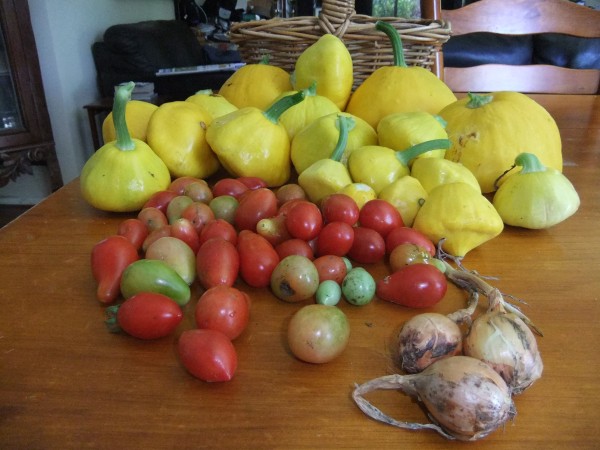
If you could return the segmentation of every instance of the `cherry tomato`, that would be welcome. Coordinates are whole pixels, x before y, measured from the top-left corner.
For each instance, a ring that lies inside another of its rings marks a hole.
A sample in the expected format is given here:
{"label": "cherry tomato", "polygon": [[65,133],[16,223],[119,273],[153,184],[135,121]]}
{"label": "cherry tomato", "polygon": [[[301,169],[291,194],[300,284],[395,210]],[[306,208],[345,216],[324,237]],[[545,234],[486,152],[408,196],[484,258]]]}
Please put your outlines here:
{"label": "cherry tomato", "polygon": [[259,221],[256,226],[256,232],[266,239],[274,246],[275,246],[291,238],[285,224],[285,216],[280,214],[272,217],[266,217],[260,220]]}
{"label": "cherry tomato", "polygon": [[350,330],[348,321],[344,313],[338,307],[319,304],[312,304],[303,307],[295,313],[288,325],[287,339],[291,351],[298,359],[311,363],[326,363],[338,357],[345,349],[349,340]]}
{"label": "cherry tomato", "polygon": [[211,382],[221,382],[228,381],[232,379],[236,371],[238,362],[237,353],[230,339],[223,333],[217,330],[205,329],[194,329],[184,331],[179,338],[177,348],[180,360],[189,373],[198,378],[204,381]]}
{"label": "cherry tomato", "polygon": [[215,219],[214,213],[210,206],[205,203],[201,202],[191,202],[181,213],[181,217],[186,219],[190,221],[195,229],[197,233],[200,233],[205,224],[210,221]]}
{"label": "cherry tomato", "polygon": [[149,207],[154,207],[165,213],[168,205],[172,199],[179,195],[178,193],[173,191],[167,190],[163,190],[155,193],[149,198],[143,206],[142,209]]}
{"label": "cherry tomato", "polygon": [[107,324],[111,330],[121,329],[128,334],[139,339],[155,339],[171,335],[183,319],[183,313],[180,306],[168,296],[162,294],[149,292],[141,292],[127,299],[122,304],[107,308]]}
{"label": "cherry tomato", "polygon": [[293,238],[284,241],[274,247],[278,254],[280,259],[282,259],[290,255],[301,255],[306,257],[312,260],[314,259],[314,253],[313,249],[308,242],[300,239]]}
{"label": "cherry tomato", "polygon": [[250,286],[258,288],[269,286],[271,275],[280,260],[278,254],[273,247],[266,239],[255,232],[248,230],[242,230],[238,235],[237,249],[239,254],[240,262],[240,277]]}
{"label": "cherry tomato", "polygon": [[359,207],[355,200],[351,197],[345,194],[337,193],[328,196],[321,201],[321,210],[323,215],[323,219],[325,223],[336,221],[341,221],[353,226],[358,222],[359,216]]}
{"label": "cherry tomato", "polygon": [[229,195],[238,198],[249,189],[245,184],[238,180],[231,178],[222,178],[215,183],[212,189],[213,195],[215,197],[225,195]]}
{"label": "cherry tomato", "polygon": [[197,202],[201,202],[207,204],[213,199],[213,194],[211,188],[205,180],[199,180],[190,183],[185,186],[183,193],[184,195],[189,197],[193,200]]}
{"label": "cherry tomato", "polygon": [[240,268],[240,257],[236,248],[232,243],[222,238],[216,237],[204,242],[200,247],[196,255],[196,269],[199,282],[206,289],[219,285],[232,286],[238,276]]}
{"label": "cherry tomato", "polygon": [[295,183],[290,183],[282,186],[276,190],[276,196],[278,200],[278,204],[282,205],[290,200],[297,199],[305,200],[307,198],[304,190],[299,184]]}
{"label": "cherry tomato", "polygon": [[386,251],[388,254],[398,245],[404,243],[411,243],[423,248],[433,257],[436,253],[436,248],[432,241],[422,233],[412,228],[403,226],[391,230],[385,239],[386,241]]}
{"label": "cherry tomato", "polygon": [[234,224],[238,230],[247,230],[256,231],[256,226],[261,219],[276,216],[278,208],[276,196],[273,191],[267,188],[259,188],[259,189],[248,191],[240,200],[234,216]]}
{"label": "cherry tomato", "polygon": [[179,239],[186,243],[192,250],[195,254],[198,250],[200,246],[200,239],[198,233],[194,227],[191,221],[185,218],[179,218],[174,221],[170,226],[171,230],[171,236]]}
{"label": "cherry tomato", "polygon": [[133,244],[136,249],[140,250],[144,241],[148,235],[149,231],[145,224],[140,219],[136,218],[129,218],[121,222],[118,227],[117,234],[125,237]]}
{"label": "cherry tomato", "polygon": [[219,237],[225,239],[235,245],[237,244],[237,232],[234,226],[230,223],[223,219],[213,219],[206,223],[199,234],[200,246],[210,238]]}
{"label": "cherry tomato", "polygon": [[356,306],[363,306],[371,302],[375,295],[376,287],[376,283],[371,274],[362,267],[354,267],[348,272],[341,285],[343,295],[348,302]]}
{"label": "cherry tomato", "polygon": [[344,256],[346,255],[352,246],[354,239],[354,227],[345,222],[338,221],[334,221],[328,223],[323,227],[316,240],[316,252],[317,256],[329,255]]}
{"label": "cherry tomato", "polygon": [[237,180],[244,184],[248,189],[253,190],[261,188],[265,188],[268,186],[266,182],[262,179],[258,177],[244,176],[242,176],[237,178]]}
{"label": "cherry tomato", "polygon": [[209,205],[214,214],[215,218],[219,219],[223,219],[232,224],[234,224],[235,212],[240,202],[234,197],[230,195],[220,195],[222,196],[215,197],[210,201]]}
{"label": "cherry tomato", "polygon": [[312,261],[304,256],[298,255],[290,255],[280,261],[272,272],[270,284],[272,292],[280,299],[292,303],[299,302],[310,298],[315,294],[319,284],[319,279],[318,272]]}
{"label": "cherry tomato", "polygon": [[323,220],[320,209],[314,203],[303,200],[299,200],[289,210],[286,215],[286,227],[292,237],[309,241],[317,237],[321,230],[323,225]]}
{"label": "cherry tomato", "polygon": [[218,285],[207,290],[201,295],[195,308],[195,321],[198,328],[203,329],[211,329],[223,332],[229,339],[234,340],[244,331],[248,324],[250,311],[250,300],[247,294],[232,286]]}
{"label": "cherry tomato", "polygon": [[[191,204],[195,203],[191,198],[184,195],[179,195],[171,200],[167,207],[166,214],[169,224],[181,217],[184,210]],[[199,202],[195,202],[202,205],[204,205]]]}
{"label": "cherry tomato", "polygon": [[167,190],[174,192],[178,195],[184,195],[185,190],[188,185],[195,182],[201,182],[205,181],[197,177],[187,176],[183,176],[175,179],[171,182]]}
{"label": "cherry tomato", "polygon": [[150,232],[160,228],[168,224],[168,220],[166,214],[162,210],[157,207],[149,206],[141,209],[137,216],[138,219],[142,221]]}
{"label": "cherry tomato", "polygon": [[372,229],[363,227],[354,227],[354,239],[353,244],[347,255],[351,259],[359,263],[374,263],[380,261],[385,255],[385,240],[378,232]]}
{"label": "cherry tomato", "polygon": [[378,281],[376,289],[376,295],[383,300],[389,301],[404,306],[414,308],[428,308],[438,303],[445,295],[447,288],[447,282],[444,274],[434,266],[428,264],[418,263],[416,264],[408,265]]}
{"label": "cherry tomato", "polygon": [[385,200],[379,199],[373,199],[364,204],[359,213],[359,222],[361,226],[373,229],[377,231],[385,238],[391,230],[400,226],[404,226],[401,216],[397,209],[390,203]]}
{"label": "cherry tomato", "polygon": [[341,284],[348,271],[345,261],[342,257],[333,255],[324,255],[315,259],[313,263],[317,269],[320,282],[331,280],[339,284]]}
{"label": "cherry tomato", "polygon": [[422,263],[427,263],[433,257],[423,248],[411,243],[404,243],[396,246],[389,255],[389,260],[391,271],[394,272],[409,264]]}
{"label": "cherry tomato", "polygon": [[171,236],[171,225],[167,224],[158,229],[156,229],[150,232],[144,241],[142,245],[142,252],[145,253],[151,244],[162,237]]}

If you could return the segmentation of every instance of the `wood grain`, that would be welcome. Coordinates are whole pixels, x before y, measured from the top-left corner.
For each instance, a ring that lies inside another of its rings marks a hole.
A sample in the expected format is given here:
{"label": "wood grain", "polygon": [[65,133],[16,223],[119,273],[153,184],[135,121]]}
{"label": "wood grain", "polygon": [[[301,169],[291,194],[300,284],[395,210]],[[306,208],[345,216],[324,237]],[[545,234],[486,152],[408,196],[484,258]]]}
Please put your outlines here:
{"label": "wood grain", "polygon": [[[450,443],[431,431],[410,432],[369,420],[351,401],[353,385],[394,371],[389,352],[398,326],[417,312],[376,300],[364,307],[341,304],[351,323],[350,345],[341,357],[326,365],[309,365],[293,358],[285,342],[286,323],[299,306],[279,301],[266,290],[251,289],[239,283],[253,298],[250,327],[234,342],[239,354],[239,370],[231,382],[211,385],[192,378],[180,365],[175,354],[176,335],[150,343],[106,332],[102,306],[94,299],[95,285],[89,266],[90,251],[95,242],[115,232],[119,222],[130,215],[102,213],[83,202],[76,179],[0,231],[0,276],[2,311],[0,318],[0,448],[22,449],[109,448],[447,448]],[[557,119],[564,143],[565,171],[583,200],[578,214],[550,230],[530,231],[507,227],[501,236],[468,254],[464,264],[481,273],[498,277],[493,284],[527,302],[522,309],[546,333],[539,341],[545,368],[542,379],[516,399],[517,419],[477,443],[453,443],[454,448],[503,449],[600,448],[600,362],[594,351],[600,336],[600,260],[597,228],[600,221],[600,96],[534,96]],[[414,401],[399,393],[389,391],[368,396],[371,401],[398,420],[426,422],[428,418]],[[465,304],[465,294],[451,285],[446,299],[434,309],[445,314]],[[200,292],[197,286],[178,333],[193,326],[191,313]],[[367,267],[377,277],[383,276],[388,269],[382,264]]]}

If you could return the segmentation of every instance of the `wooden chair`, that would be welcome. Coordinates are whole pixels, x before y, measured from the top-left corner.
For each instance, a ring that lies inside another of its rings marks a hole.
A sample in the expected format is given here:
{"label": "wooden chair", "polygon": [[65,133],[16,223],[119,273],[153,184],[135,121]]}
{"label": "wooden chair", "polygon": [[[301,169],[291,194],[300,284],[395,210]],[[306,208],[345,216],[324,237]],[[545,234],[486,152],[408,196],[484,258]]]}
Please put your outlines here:
{"label": "wooden chair", "polygon": [[[422,1],[423,17],[449,21],[453,36],[477,32],[487,32],[508,35],[531,35],[541,33],[556,33],[589,38],[600,38],[600,11],[575,4],[567,0],[482,0],[454,10],[441,10],[439,0]],[[573,69],[543,64],[521,65],[508,65],[488,64],[464,68],[444,67],[441,54],[438,63],[438,73],[454,92],[487,92],[503,90],[510,90],[528,93],[593,94],[600,93],[600,70],[586,69]]]}

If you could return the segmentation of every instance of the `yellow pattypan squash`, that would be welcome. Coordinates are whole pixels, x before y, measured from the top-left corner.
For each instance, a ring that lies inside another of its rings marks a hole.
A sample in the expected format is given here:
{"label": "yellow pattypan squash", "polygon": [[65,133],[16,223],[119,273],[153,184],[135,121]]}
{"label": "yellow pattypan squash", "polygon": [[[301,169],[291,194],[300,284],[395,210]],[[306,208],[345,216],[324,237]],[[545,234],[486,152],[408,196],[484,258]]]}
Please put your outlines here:
{"label": "yellow pattypan squash", "polygon": [[223,84],[218,93],[238,108],[242,108],[250,106],[255,107],[262,110],[266,110],[278,97],[285,92],[293,90],[290,79],[289,73],[283,69],[269,64],[264,60],[259,63],[244,65],[232,74]]}
{"label": "yellow pattypan squash", "polygon": [[197,104],[205,109],[210,114],[212,119],[222,116],[230,112],[237,110],[238,108],[221,95],[214,93],[211,89],[207,89],[196,92],[185,100]]}
{"label": "yellow pattypan squash", "polygon": [[200,178],[208,177],[216,172],[220,166],[219,162],[206,140],[206,130],[212,120],[211,115],[202,107],[194,103],[186,101],[173,101],[162,104],[152,116],[148,126],[148,144],[165,163],[169,169],[173,178],[178,178],[184,176],[189,176]]}
{"label": "yellow pattypan squash", "polygon": [[128,130],[126,120],[126,107],[135,83],[131,82],[119,88],[115,94],[113,113],[114,121],[116,128],[116,139],[105,144],[92,155],[85,164],[80,175],[80,187],[82,196],[90,205],[102,210],[116,212],[128,212],[140,210],[149,198],[158,191],[167,189],[171,181],[169,170],[164,163],[145,142],[131,137]]}
{"label": "yellow pattypan squash", "polygon": [[317,93],[330,99],[337,105],[340,110],[344,110],[351,94],[353,83],[353,62],[350,53],[342,40],[332,34],[323,34],[316,42],[305,49],[297,58],[292,76],[292,84],[296,90],[306,89],[316,82],[317,88]]}
{"label": "yellow pattypan squash", "polygon": [[435,243],[443,240],[442,246],[443,250],[457,257],[462,258],[470,251],[500,234],[504,225],[502,220],[493,205],[477,190],[470,185],[461,181],[452,183],[441,184],[429,192],[427,199],[418,211],[412,227],[425,234]]}
{"label": "yellow pattypan squash", "polygon": [[453,145],[446,152],[445,158],[462,164],[473,172],[479,183],[484,194],[495,191],[495,182],[522,152],[530,152],[535,154],[545,166],[562,171],[562,146],[560,134],[555,120],[542,106],[527,96],[518,92],[502,91],[486,95],[470,94],[440,111],[440,115],[447,123],[446,130]]}
{"label": "yellow pattypan squash", "polygon": [[418,180],[410,175],[406,175],[397,179],[381,190],[377,197],[387,201],[397,209],[403,220],[404,225],[411,227],[418,212],[429,195]]}
{"label": "yellow pattypan squash", "polygon": [[411,170],[411,175],[418,179],[427,192],[429,192],[439,185],[459,181],[465,182],[470,185],[476,190],[482,192],[477,180],[472,172],[461,164],[447,159],[431,158],[417,158],[412,165]]}
{"label": "yellow pattypan squash", "polygon": [[386,33],[391,41],[394,54],[394,65],[380,67],[371,74],[352,94],[345,111],[364,119],[375,128],[383,117],[396,112],[424,111],[436,115],[442,108],[455,101],[456,97],[449,87],[445,84],[430,71],[422,67],[416,66],[408,67],[405,62],[400,38],[396,29],[389,23],[378,21],[375,28]]}
{"label": "yellow pattypan squash", "polygon": [[[147,141],[147,127],[151,116],[156,110],[158,106],[152,103],[138,100],[129,100],[126,110],[126,122],[131,137],[144,141]],[[111,111],[102,123],[102,130],[103,142],[106,143],[116,140],[116,133],[113,118],[113,112]]]}

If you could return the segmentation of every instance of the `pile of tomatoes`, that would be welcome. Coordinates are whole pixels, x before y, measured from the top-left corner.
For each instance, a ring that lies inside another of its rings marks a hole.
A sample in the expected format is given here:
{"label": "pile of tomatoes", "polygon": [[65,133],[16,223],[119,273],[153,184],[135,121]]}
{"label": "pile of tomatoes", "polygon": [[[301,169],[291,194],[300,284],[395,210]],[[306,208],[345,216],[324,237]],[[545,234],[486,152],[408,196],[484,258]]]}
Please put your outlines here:
{"label": "pile of tomatoes", "polygon": [[[404,224],[398,211],[387,201],[373,198],[360,205],[351,197],[341,193],[328,196],[318,205],[309,201],[299,184],[290,183],[272,191],[261,179],[251,177],[222,178],[211,186],[203,179],[183,177],[173,181],[168,189],[154,194],[135,217],[122,221],[116,233],[96,244],[92,252],[92,271],[98,284],[98,299],[107,305],[107,323],[113,331],[119,330],[141,339],[155,339],[172,334],[183,319],[182,307],[190,300],[192,283],[198,283],[203,289],[194,310],[196,328],[184,331],[178,338],[178,352],[182,364],[191,374],[205,381],[225,381],[232,378],[237,368],[237,356],[234,341],[245,329],[249,321],[251,298],[238,287],[241,282],[251,287],[269,289],[280,300],[292,303],[312,301],[299,309],[290,322],[287,337],[292,353],[301,360],[314,363],[327,362],[339,355],[348,343],[349,327],[345,315],[336,305],[342,299],[354,305],[365,305],[376,297],[410,307],[420,308],[432,306],[443,298],[447,287],[442,263],[435,258],[435,246],[428,238]],[[389,264],[391,274],[376,281],[364,267],[385,259]],[[314,344],[316,335],[328,337]]]}

